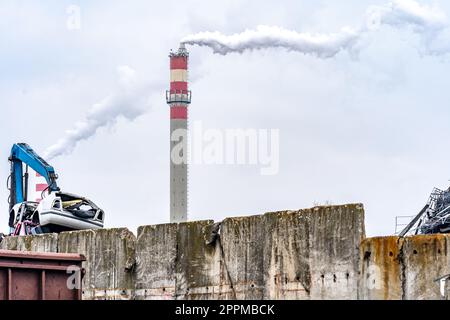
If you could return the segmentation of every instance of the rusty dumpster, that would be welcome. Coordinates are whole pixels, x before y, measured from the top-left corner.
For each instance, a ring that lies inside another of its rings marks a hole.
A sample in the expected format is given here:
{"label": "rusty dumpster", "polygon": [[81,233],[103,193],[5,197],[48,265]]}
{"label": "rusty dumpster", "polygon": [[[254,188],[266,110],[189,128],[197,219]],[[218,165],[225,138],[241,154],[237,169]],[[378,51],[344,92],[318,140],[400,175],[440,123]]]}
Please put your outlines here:
{"label": "rusty dumpster", "polygon": [[82,289],[81,286],[81,281],[83,274],[82,263],[85,259],[84,255],[76,254],[24,252],[18,251],[0,250],[0,300],[81,300]]}

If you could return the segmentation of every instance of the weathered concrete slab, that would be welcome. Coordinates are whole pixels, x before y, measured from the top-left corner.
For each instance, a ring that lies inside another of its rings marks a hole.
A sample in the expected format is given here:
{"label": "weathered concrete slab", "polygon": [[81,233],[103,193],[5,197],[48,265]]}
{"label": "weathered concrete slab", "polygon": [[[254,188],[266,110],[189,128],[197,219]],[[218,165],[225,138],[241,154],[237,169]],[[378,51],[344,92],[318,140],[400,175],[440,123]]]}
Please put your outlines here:
{"label": "weathered concrete slab", "polygon": [[38,252],[57,252],[58,248],[58,234],[52,233],[54,234],[47,234],[35,236],[26,236],[6,237],[0,244],[0,249],[9,250],[27,251]]}
{"label": "weathered concrete slab", "polygon": [[176,299],[192,299],[197,300],[214,299],[218,299],[220,291],[221,267],[221,259],[220,250],[217,242],[208,245],[209,234],[214,221],[211,220],[207,221],[202,221],[182,223],[178,225],[177,241],[176,276]]}
{"label": "weathered concrete slab", "polygon": [[435,282],[436,279],[445,275],[450,274],[450,252],[448,246],[450,242],[450,235],[439,235],[406,237],[403,245],[404,281],[404,299],[410,300],[441,299],[439,283]]}
{"label": "weathered concrete slab", "polygon": [[65,253],[79,253],[85,255],[87,261],[83,263],[86,273],[83,279],[83,299],[89,300],[96,299],[132,299],[134,296],[134,275],[133,271],[135,260],[135,248],[136,240],[134,235],[128,229],[122,228],[120,229],[107,229],[66,232],[59,234],[58,241],[58,251]]}
{"label": "weathered concrete slab", "polygon": [[175,299],[176,295],[176,272],[177,252],[178,246],[177,244],[178,224],[165,224],[163,225],[156,225],[139,227],[136,245],[135,292],[136,299]]}
{"label": "weathered concrete slab", "polygon": [[399,299],[412,300],[435,299],[441,299],[440,286],[436,279],[450,273],[450,254],[448,246],[450,235],[438,235],[414,236],[403,238],[396,237],[374,238],[367,239],[362,242],[360,252],[362,261],[361,266],[361,283],[359,287],[359,299],[382,299],[386,300]]}
{"label": "weathered concrete slab", "polygon": [[361,274],[359,288],[359,299],[368,300],[399,300],[403,298],[403,281],[404,277],[403,272],[403,239],[398,237],[382,237],[365,239],[361,244],[360,251],[360,270]]}
{"label": "weathered concrete slab", "polygon": [[263,299],[264,293],[264,244],[267,236],[264,229],[264,216],[249,216],[251,217],[229,218],[224,220],[221,225],[219,249],[221,254],[221,282],[220,299],[244,299],[251,300]]}
{"label": "weathered concrete slab", "polygon": [[193,222],[139,227],[136,248],[136,264],[135,277],[136,299],[217,299],[220,293],[221,275],[221,257],[218,243],[207,244],[214,221],[199,221]]}
{"label": "weathered concrete slab", "polygon": [[364,209],[362,204],[351,204],[342,206],[317,207],[309,210],[302,210],[309,215],[309,237],[310,257],[311,283],[310,295],[311,299],[357,299],[357,292],[359,277],[359,246],[362,240],[365,239]]}
{"label": "weathered concrete slab", "polygon": [[269,299],[357,299],[357,292],[359,276],[359,244],[365,238],[364,221],[364,210],[362,204],[355,205],[320,207],[305,210],[270,213],[265,215],[265,234],[267,238],[264,248],[265,291],[264,298]]}
{"label": "weathered concrete slab", "polygon": [[264,242],[264,299],[309,299],[311,287],[311,279],[309,237],[309,213],[292,211],[283,212],[270,213],[264,214],[264,235],[266,238]]}

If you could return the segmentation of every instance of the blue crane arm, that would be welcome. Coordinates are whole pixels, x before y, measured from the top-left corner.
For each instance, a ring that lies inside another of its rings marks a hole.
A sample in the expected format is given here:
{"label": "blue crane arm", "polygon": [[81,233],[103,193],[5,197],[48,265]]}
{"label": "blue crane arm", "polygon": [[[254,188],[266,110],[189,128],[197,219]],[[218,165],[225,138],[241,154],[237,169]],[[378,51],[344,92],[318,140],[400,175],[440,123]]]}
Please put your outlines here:
{"label": "blue crane arm", "polygon": [[23,164],[25,164],[45,178],[49,186],[48,188],[49,192],[59,191],[56,181],[58,177],[53,167],[49,165],[46,161],[33,151],[31,147],[24,143],[13,144],[9,160],[11,161],[11,200],[10,198],[11,207],[16,204],[25,201],[24,192],[23,169]]}

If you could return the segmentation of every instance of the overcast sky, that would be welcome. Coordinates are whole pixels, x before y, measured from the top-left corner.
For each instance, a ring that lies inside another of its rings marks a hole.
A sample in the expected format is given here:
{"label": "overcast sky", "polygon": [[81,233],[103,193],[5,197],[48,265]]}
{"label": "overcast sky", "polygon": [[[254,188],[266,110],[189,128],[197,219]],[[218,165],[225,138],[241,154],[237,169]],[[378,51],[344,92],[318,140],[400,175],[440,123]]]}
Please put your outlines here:
{"label": "overcast sky", "polygon": [[[395,215],[414,215],[423,207],[433,187],[447,188],[450,175],[448,139],[450,134],[449,84],[450,60],[446,55],[437,57],[420,54],[420,38],[410,30],[384,27],[367,37],[357,57],[343,52],[327,60],[279,48],[224,55],[213,54],[207,47],[189,47],[191,56],[190,73],[193,102],[190,108],[190,123],[201,120],[205,128],[225,129],[229,128],[280,129],[280,172],[275,176],[261,176],[259,167],[248,165],[237,166],[193,165],[189,168],[189,220],[213,219],[219,221],[226,217],[257,214],[272,211],[306,208],[318,203],[363,203],[366,210],[366,228],[368,235],[388,235],[394,232]],[[4,180],[0,193],[4,230],[7,222],[7,198],[6,179],[9,173],[8,156],[13,142],[28,142],[39,154],[55,143],[78,121],[82,121],[92,105],[118,90],[117,66],[127,66],[135,70],[142,82],[148,85],[149,110],[133,121],[120,117],[116,124],[99,130],[95,136],[77,145],[72,154],[55,158],[51,163],[60,175],[59,183],[63,190],[89,197],[106,211],[106,227],[127,227],[134,231],[138,225],[166,223],[169,219],[169,111],[165,101],[165,90],[169,82],[168,53],[186,35],[202,31],[219,31],[225,34],[240,32],[259,25],[278,26],[302,32],[334,32],[345,26],[360,26],[368,6],[385,4],[387,0],[309,1],[146,1],[39,1],[2,0],[0,6],[0,157],[0,179]],[[67,9],[71,4],[81,8],[81,30],[67,29]],[[450,14],[450,1],[437,1],[442,10]]]}

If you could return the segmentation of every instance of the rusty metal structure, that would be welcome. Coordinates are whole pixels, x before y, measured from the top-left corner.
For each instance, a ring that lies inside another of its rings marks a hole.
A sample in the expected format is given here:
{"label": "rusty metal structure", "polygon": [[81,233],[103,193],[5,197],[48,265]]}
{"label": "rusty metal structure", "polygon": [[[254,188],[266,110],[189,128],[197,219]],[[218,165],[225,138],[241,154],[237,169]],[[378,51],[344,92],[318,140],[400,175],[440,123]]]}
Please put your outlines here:
{"label": "rusty metal structure", "polygon": [[85,259],[84,255],[76,254],[24,252],[5,250],[0,250],[0,300],[81,300],[82,296],[81,279],[83,274],[82,263]]}
{"label": "rusty metal structure", "polygon": [[446,190],[442,190],[434,188],[427,203],[424,207],[399,234],[400,237],[415,234],[427,234],[450,233],[450,188]]}

